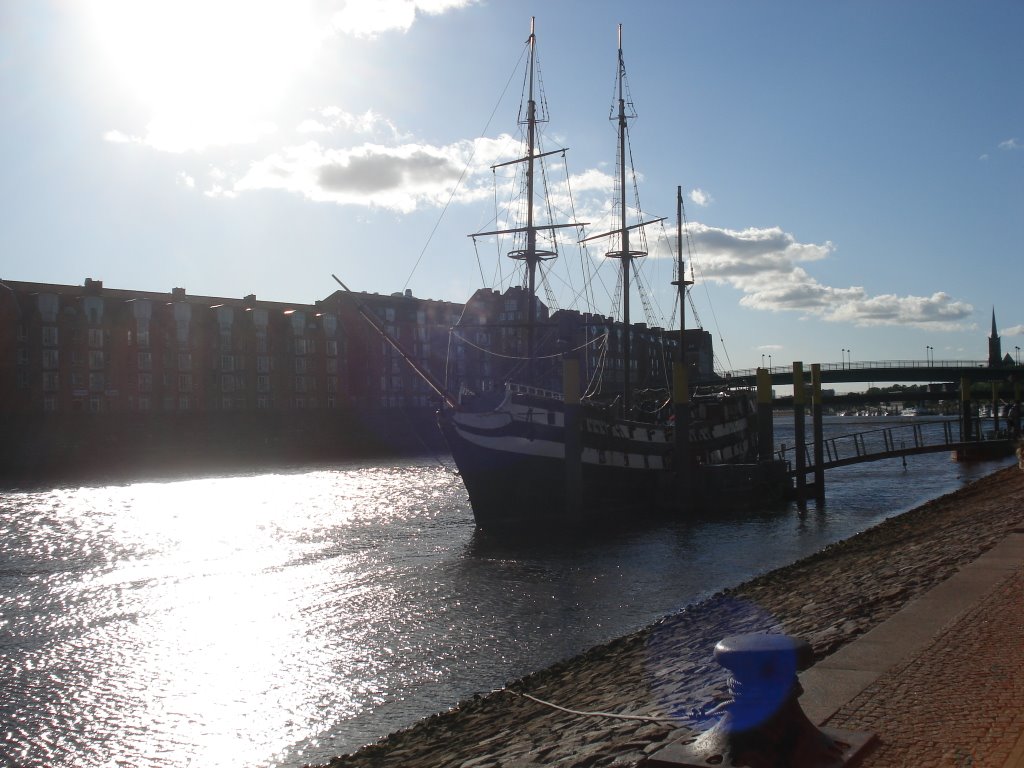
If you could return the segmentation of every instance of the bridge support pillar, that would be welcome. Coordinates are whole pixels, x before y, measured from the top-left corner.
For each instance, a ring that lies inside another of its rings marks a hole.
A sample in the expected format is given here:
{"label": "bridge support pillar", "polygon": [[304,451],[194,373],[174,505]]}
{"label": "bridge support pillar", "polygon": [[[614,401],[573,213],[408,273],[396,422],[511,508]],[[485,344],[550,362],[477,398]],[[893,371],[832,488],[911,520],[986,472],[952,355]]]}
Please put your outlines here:
{"label": "bridge support pillar", "polygon": [[805,424],[805,393],[802,362],[796,360],[792,365],[793,407],[794,419],[796,497],[799,506],[803,506],[806,502],[806,447]]}
{"label": "bridge support pillar", "polygon": [[758,368],[756,372],[757,392],[758,455],[759,462],[767,462],[772,460],[774,448],[774,434],[772,396],[771,377],[769,371],[763,368]]}
{"label": "bridge support pillar", "polygon": [[970,382],[966,377],[962,377],[960,381],[960,410],[961,432],[961,440],[965,442],[971,440],[973,436],[972,423],[972,417],[970,403]]}
{"label": "bridge support pillar", "polygon": [[821,369],[820,364],[816,363],[811,365],[812,409],[812,425],[814,445],[813,467],[815,499],[819,505],[824,504],[825,498],[824,463],[823,424],[823,413]]}

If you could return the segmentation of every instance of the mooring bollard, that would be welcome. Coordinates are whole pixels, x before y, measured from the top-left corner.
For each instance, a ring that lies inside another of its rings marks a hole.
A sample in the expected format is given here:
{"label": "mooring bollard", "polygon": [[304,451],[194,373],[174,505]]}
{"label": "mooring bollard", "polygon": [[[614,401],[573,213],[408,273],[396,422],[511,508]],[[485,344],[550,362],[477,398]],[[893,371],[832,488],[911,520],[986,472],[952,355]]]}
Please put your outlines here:
{"label": "mooring bollard", "polygon": [[744,634],[724,638],[714,648],[715,660],[731,673],[728,683],[731,700],[718,708],[725,713],[715,726],[701,735],[671,744],[651,756],[647,765],[703,767],[711,765],[792,768],[836,768],[850,764],[873,739],[871,734],[845,732],[830,728],[819,729],[807,718],[798,701],[802,689],[797,674],[814,663],[810,645],[804,640],[780,634]]}

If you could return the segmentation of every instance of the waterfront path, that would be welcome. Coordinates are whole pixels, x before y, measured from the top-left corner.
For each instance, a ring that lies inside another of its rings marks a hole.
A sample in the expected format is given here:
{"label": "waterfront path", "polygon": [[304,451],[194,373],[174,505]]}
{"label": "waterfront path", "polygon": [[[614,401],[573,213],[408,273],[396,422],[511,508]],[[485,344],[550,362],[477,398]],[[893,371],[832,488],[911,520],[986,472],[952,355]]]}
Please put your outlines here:
{"label": "waterfront path", "polygon": [[[708,724],[699,714],[726,698],[723,672],[710,658],[715,642],[728,635],[757,631],[784,632],[810,641],[821,673],[855,648],[870,647],[873,629],[882,632],[928,600],[918,600],[999,545],[1020,537],[1014,531],[1024,527],[1024,473],[1013,466],[790,565],[746,583],[644,629],[510,684],[507,689],[471,699],[350,755],[332,760],[332,768],[417,765],[462,768],[526,768],[530,766],[635,766],[666,744]],[[1024,766],[1021,713],[1024,709],[1024,570],[1014,565],[923,636],[910,654],[819,711],[833,727],[877,732],[881,744],[864,760],[867,768],[898,766],[1010,766],[1018,756]],[[548,707],[518,692],[574,710],[652,717],[653,721],[581,715]],[[808,702],[811,718],[821,703]]]}

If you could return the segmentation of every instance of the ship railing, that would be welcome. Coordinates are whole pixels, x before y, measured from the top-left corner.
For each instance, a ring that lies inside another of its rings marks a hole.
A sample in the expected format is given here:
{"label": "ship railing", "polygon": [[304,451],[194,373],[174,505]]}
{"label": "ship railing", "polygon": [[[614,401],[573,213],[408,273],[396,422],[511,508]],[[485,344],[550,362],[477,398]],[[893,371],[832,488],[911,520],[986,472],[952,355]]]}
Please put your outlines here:
{"label": "ship railing", "polygon": [[506,384],[506,390],[512,394],[519,394],[536,396],[560,401],[564,399],[564,394],[538,387],[510,382]]}

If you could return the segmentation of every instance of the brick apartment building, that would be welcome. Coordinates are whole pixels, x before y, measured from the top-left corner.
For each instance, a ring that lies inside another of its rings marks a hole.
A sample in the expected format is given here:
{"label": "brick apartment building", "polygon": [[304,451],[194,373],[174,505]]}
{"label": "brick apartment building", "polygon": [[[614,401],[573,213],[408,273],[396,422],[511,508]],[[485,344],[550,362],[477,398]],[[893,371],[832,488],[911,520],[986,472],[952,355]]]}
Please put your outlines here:
{"label": "brick apartment building", "polygon": [[[539,359],[526,371],[525,291],[517,286],[501,292],[481,288],[464,304],[417,298],[409,291],[387,295],[338,291],[312,304],[194,295],[179,287],[165,293],[108,288],[99,280],[87,279],[80,286],[0,280],[0,416],[13,438],[0,448],[0,469],[19,454],[18,440],[37,443],[37,454],[53,457],[74,426],[82,435],[68,451],[88,454],[101,438],[125,451],[158,453],[173,445],[178,453],[198,452],[204,443],[220,443],[223,454],[299,450],[327,457],[340,440],[355,446],[418,422],[420,434],[437,433],[432,416],[441,398],[360,315],[360,308],[371,313],[412,359],[449,393],[501,391],[507,381],[532,380],[545,388],[561,391],[561,358],[575,355],[591,392],[615,392],[623,384],[622,325],[602,316],[562,310],[551,313],[538,301],[535,340]],[[635,387],[666,387],[680,334],[639,324],[631,327]],[[713,378],[711,336],[702,330],[686,331],[687,358],[693,381]]]}

